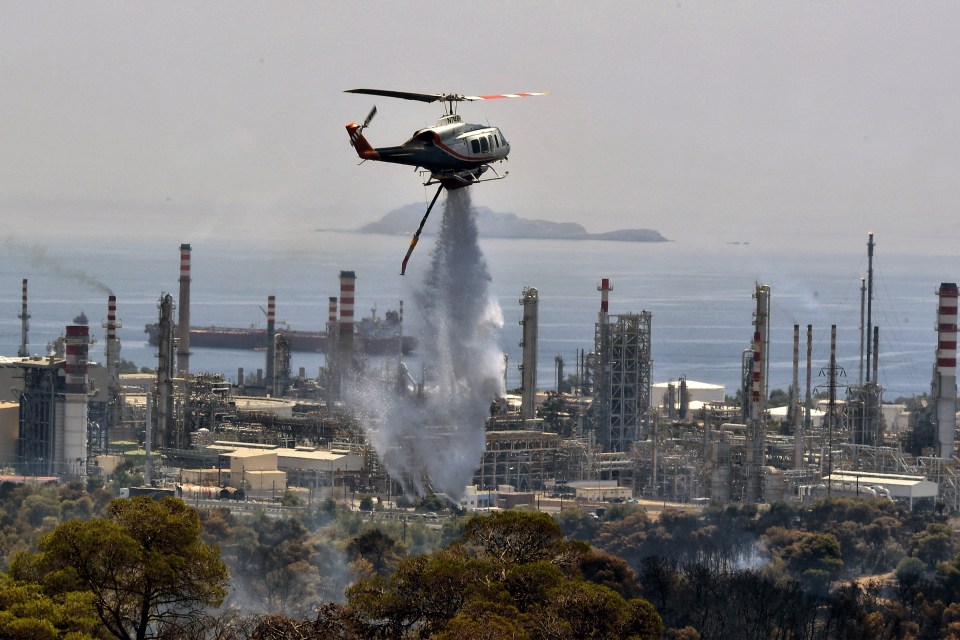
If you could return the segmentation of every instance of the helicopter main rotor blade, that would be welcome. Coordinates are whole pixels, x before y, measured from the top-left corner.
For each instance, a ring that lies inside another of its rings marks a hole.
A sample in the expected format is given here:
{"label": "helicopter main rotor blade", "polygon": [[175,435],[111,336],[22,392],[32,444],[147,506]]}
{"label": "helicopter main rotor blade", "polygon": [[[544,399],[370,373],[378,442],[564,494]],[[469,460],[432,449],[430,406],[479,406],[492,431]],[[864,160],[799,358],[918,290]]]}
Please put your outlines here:
{"label": "helicopter main rotor blade", "polygon": [[372,89],[351,89],[344,92],[353,93],[382,96],[427,102],[434,102],[444,100],[452,99],[451,97],[443,94],[431,94]]}
{"label": "helicopter main rotor blade", "polygon": [[344,92],[397,98],[427,102],[452,102],[486,100],[505,98],[527,97],[547,95],[545,92],[535,92],[508,94],[499,94],[479,96],[465,96],[457,94],[432,94],[386,90],[374,89],[351,89]]}
{"label": "helicopter main rotor blade", "polygon": [[465,101],[488,100],[495,99],[508,98],[527,97],[547,95],[547,92],[527,92],[529,93],[505,94],[500,94],[480,96],[461,96],[460,98]]}

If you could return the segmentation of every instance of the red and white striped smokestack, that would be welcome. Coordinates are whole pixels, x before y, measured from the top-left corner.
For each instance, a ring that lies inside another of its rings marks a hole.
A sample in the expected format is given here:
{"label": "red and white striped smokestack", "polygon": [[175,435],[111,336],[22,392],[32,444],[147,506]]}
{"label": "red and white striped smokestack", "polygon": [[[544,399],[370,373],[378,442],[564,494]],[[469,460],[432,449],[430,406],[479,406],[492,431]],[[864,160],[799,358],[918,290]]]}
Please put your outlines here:
{"label": "red and white striped smokestack", "polygon": [[190,336],[190,324],[191,244],[180,244],[179,298],[178,316],[177,376],[184,379],[189,376]]}
{"label": "red and white striped smokestack", "polygon": [[943,375],[956,375],[957,328],[958,304],[958,288],[956,283],[942,283],[939,290],[939,298],[937,328],[938,333],[937,370]]}
{"label": "red and white striped smokestack", "polygon": [[88,389],[88,365],[89,327],[85,325],[71,325],[66,327],[65,348],[65,385],[64,389],[66,393],[85,394]]}
{"label": "red and white striped smokestack", "polygon": [[22,305],[19,317],[21,320],[21,339],[18,351],[18,357],[29,357],[28,344],[29,320],[30,316],[28,312],[28,281],[25,277],[22,281]]}
{"label": "red and white striped smokestack", "polygon": [[939,290],[939,298],[937,324],[938,342],[933,390],[937,415],[938,451],[939,457],[946,460],[951,458],[954,452],[956,423],[957,397],[956,359],[957,345],[958,288],[956,283],[942,283]]}
{"label": "red and white striped smokestack", "polygon": [[339,365],[344,372],[351,369],[353,365],[353,355],[355,291],[356,276],[354,271],[340,271],[340,314],[339,337]]}
{"label": "red and white striped smokestack", "polygon": [[597,290],[601,292],[601,306],[600,313],[606,316],[609,312],[609,292],[613,289],[608,278],[603,278],[600,285],[598,286]]}
{"label": "red and white striped smokestack", "polygon": [[330,296],[328,299],[328,328],[336,325],[337,319],[337,302],[338,298],[334,296]]}

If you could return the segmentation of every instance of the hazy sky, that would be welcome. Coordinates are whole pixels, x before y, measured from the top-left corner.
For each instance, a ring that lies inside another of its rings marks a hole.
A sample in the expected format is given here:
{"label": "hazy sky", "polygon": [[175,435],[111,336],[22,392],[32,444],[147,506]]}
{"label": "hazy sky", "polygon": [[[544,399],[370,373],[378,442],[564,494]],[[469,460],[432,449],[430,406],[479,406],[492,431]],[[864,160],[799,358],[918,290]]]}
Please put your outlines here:
{"label": "hazy sky", "polygon": [[512,145],[508,179],[472,188],[474,203],[532,218],[582,222],[590,231],[649,226],[678,241],[774,241],[805,250],[825,241],[860,252],[869,229],[886,250],[954,252],[958,244],[960,145],[960,2],[404,2],[5,2],[0,23],[0,201],[6,233],[32,243],[55,228],[133,238],[157,228],[176,241],[198,241],[227,226],[237,226],[237,243],[252,235],[282,238],[320,227],[353,228],[401,205],[430,198],[410,168],[369,163],[359,167],[343,126],[377,105],[380,113],[367,134],[374,145],[395,145],[440,115],[440,106],[341,93],[355,87],[475,94],[547,90],[547,97],[465,104],[459,110],[467,119],[499,125]]}

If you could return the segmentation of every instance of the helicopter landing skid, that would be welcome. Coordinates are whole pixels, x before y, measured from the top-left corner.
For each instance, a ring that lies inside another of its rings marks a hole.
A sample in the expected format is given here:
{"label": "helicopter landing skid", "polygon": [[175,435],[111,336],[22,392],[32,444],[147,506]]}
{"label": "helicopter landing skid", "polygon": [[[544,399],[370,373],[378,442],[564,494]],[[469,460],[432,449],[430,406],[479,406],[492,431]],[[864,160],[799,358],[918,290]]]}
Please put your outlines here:
{"label": "helicopter landing skid", "polygon": [[440,184],[446,186],[445,182],[456,181],[464,186],[468,186],[484,182],[504,179],[510,174],[507,170],[501,176],[492,165],[487,164],[481,166],[479,173],[480,174],[489,169],[494,175],[493,177],[477,177],[471,172],[467,172],[460,174],[453,174],[438,176],[437,174],[425,171],[421,171],[421,175],[425,174],[429,176],[425,182],[423,182],[423,186],[430,186],[436,184]]}

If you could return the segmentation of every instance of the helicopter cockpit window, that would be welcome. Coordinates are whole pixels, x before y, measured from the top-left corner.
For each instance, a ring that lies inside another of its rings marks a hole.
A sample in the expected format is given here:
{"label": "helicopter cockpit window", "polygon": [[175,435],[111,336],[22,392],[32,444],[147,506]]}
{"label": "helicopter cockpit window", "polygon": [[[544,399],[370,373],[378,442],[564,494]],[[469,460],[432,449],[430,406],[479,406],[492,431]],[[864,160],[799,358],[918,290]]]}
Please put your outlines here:
{"label": "helicopter cockpit window", "polygon": [[473,153],[480,153],[480,144],[478,139],[472,139],[471,142],[471,149]]}
{"label": "helicopter cockpit window", "polygon": [[494,142],[495,142],[497,148],[501,147],[500,146],[500,142],[499,137],[497,134],[494,134],[493,137]]}
{"label": "helicopter cockpit window", "polygon": [[489,152],[489,145],[488,141],[486,137],[482,137],[480,139],[480,143],[483,154]]}

